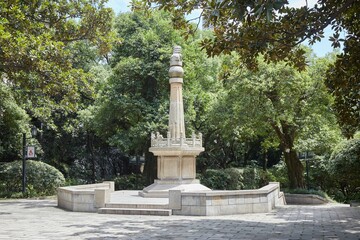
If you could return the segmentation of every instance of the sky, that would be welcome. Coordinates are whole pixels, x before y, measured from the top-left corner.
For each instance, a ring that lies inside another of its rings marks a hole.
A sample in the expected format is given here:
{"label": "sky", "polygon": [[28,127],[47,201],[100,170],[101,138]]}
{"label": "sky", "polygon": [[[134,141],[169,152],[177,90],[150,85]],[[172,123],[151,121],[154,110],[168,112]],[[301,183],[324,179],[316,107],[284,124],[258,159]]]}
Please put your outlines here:
{"label": "sky", "polygon": [[[333,50],[331,46],[331,42],[327,40],[332,34],[330,27],[326,28],[324,34],[324,38],[319,42],[311,46],[310,46],[318,57],[323,57],[328,53],[333,51]],[[126,12],[130,11],[130,0],[109,0],[107,4],[105,4],[109,7],[113,8],[114,12],[117,14],[122,12]],[[313,7],[317,0],[288,0],[289,2],[289,6],[294,7],[299,7],[304,6],[307,2],[309,7]],[[199,15],[199,10],[195,10],[192,14],[188,16],[188,20],[194,18]]]}

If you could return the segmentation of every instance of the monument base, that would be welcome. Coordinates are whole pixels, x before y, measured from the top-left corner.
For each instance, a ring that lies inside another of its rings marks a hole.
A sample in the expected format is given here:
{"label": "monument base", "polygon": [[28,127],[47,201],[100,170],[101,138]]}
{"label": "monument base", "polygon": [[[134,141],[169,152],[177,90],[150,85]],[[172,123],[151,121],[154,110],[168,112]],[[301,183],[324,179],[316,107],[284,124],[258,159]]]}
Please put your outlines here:
{"label": "monument base", "polygon": [[198,179],[180,180],[161,180],[157,179],[154,183],[145,188],[141,191],[139,193],[140,196],[148,198],[168,198],[169,196],[169,190],[179,190],[183,192],[197,192],[210,191],[212,190],[206,187],[207,186],[202,185]]}

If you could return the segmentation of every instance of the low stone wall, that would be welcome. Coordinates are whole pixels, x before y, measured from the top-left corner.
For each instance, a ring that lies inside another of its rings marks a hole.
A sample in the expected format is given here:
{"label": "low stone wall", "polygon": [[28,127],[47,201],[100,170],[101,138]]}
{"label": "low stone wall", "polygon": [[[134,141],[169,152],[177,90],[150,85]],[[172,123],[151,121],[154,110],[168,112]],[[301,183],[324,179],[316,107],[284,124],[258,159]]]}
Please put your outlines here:
{"label": "low stone wall", "polygon": [[320,196],[312,194],[285,194],[285,198],[287,203],[297,205],[295,204],[304,205],[312,205],[325,204],[329,202],[328,200]]}
{"label": "low stone wall", "polygon": [[173,211],[173,215],[186,215],[205,216],[224,215],[248,213],[256,213],[269,212],[277,206],[285,204],[284,194],[280,190],[279,182],[272,182],[262,188],[254,190],[219,191],[189,192],[182,192],[175,190],[171,190],[169,193],[169,206]]}
{"label": "low stone wall", "polygon": [[68,210],[78,212],[96,212],[98,208],[104,207],[106,202],[110,202],[110,193],[114,191],[114,182],[102,182],[104,183],[94,184],[82,185],[63,187],[59,187],[57,193],[58,207]]}

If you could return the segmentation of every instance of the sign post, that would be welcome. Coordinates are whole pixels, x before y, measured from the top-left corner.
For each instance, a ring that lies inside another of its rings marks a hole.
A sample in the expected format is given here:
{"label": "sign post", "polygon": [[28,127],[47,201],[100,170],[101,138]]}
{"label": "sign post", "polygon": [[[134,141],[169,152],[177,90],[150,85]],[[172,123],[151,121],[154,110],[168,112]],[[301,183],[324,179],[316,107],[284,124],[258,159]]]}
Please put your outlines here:
{"label": "sign post", "polygon": [[[35,146],[27,146],[26,142],[27,138],[26,137],[26,133],[24,133],[22,134],[23,138],[22,155],[22,192],[24,196],[26,192],[26,158],[34,158],[36,157],[35,150]],[[37,132],[37,130],[35,126],[34,125],[31,129],[31,136],[34,137],[36,136]]]}

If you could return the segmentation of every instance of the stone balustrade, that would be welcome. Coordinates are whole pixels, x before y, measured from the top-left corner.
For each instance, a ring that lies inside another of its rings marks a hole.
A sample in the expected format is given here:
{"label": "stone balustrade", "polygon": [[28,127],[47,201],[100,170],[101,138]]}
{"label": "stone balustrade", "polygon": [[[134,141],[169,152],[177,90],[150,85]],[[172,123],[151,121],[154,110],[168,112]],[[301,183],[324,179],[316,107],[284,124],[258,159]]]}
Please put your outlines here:
{"label": "stone balustrade", "polygon": [[157,132],[156,134],[152,133],[151,136],[151,146],[154,147],[174,147],[178,146],[183,147],[181,146],[196,147],[202,147],[202,134],[200,133],[197,135],[193,133],[191,138],[179,137],[181,138],[172,138],[171,139],[169,131],[167,134],[167,138],[165,138],[160,134]]}
{"label": "stone balustrade", "polygon": [[248,190],[220,191],[194,192],[183,192],[176,190],[169,190],[169,206],[173,211],[173,215],[185,215],[206,216],[251,213],[264,213],[269,212],[277,206],[284,205],[285,203],[284,194],[280,190],[279,182],[272,182],[260,189]]}
{"label": "stone balustrade", "polygon": [[96,212],[98,208],[104,207],[106,203],[110,201],[110,193],[114,191],[114,182],[108,181],[110,182],[105,182],[96,184],[92,184],[72,186],[64,187],[59,187],[57,193],[58,203],[58,207],[68,210],[78,212]]}

